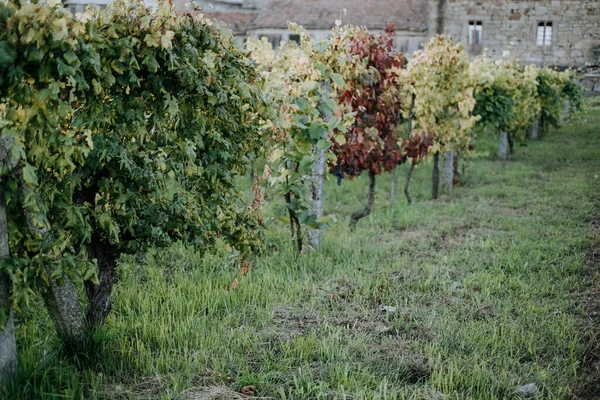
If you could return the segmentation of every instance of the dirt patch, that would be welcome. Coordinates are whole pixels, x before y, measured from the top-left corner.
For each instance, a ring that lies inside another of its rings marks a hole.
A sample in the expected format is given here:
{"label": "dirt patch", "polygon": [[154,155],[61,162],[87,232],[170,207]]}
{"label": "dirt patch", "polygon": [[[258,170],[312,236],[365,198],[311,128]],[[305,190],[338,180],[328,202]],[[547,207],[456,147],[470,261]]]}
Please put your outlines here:
{"label": "dirt patch", "polygon": [[428,378],[432,372],[432,367],[429,359],[422,354],[413,352],[408,342],[399,339],[394,341],[383,344],[378,347],[374,357],[373,364],[375,368],[384,366],[386,370],[385,373],[390,378],[397,382],[403,382],[409,384],[415,384]]}
{"label": "dirt patch", "polygon": [[431,236],[431,232],[416,228],[412,227],[407,228],[399,228],[395,229],[395,236],[401,240],[411,242],[416,241],[420,241]]}
{"label": "dirt patch", "polygon": [[[144,378],[135,382],[130,382],[126,381],[118,383],[114,382],[107,383],[95,394],[101,397],[120,400],[126,400],[134,398],[138,400],[158,400],[162,398],[165,392],[169,387],[170,378],[165,375],[157,375]],[[174,398],[178,400],[220,400],[259,399],[259,397],[253,397],[251,393],[246,394],[237,392],[226,386],[218,383],[213,385],[207,382],[214,379],[201,376],[197,376],[192,379],[192,387],[177,394]]]}
{"label": "dirt patch", "polygon": [[458,245],[463,245],[472,242],[477,242],[505,232],[500,230],[484,227],[480,227],[468,224],[453,227],[451,231],[442,233],[438,235],[435,241],[436,250],[442,250],[445,248],[452,248]]}
{"label": "dirt patch", "polygon": [[230,400],[253,399],[272,399],[272,397],[254,397],[241,394],[223,386],[218,386],[216,387],[203,387],[191,389],[179,395],[176,399],[181,400]]}
{"label": "dirt patch", "polygon": [[273,323],[270,328],[277,337],[277,340],[281,342],[286,342],[304,334],[305,333],[312,330],[316,330],[319,326],[323,324],[324,319],[322,315],[315,310],[310,310],[296,311],[290,308],[278,306],[273,309]]}
{"label": "dirt patch", "polygon": [[583,330],[587,347],[583,355],[580,368],[577,374],[581,377],[575,389],[574,398],[579,399],[600,399],[600,195],[595,198],[595,206],[590,219],[590,246],[587,256],[587,270],[591,284],[586,292],[581,295],[585,306],[585,319],[583,323]]}

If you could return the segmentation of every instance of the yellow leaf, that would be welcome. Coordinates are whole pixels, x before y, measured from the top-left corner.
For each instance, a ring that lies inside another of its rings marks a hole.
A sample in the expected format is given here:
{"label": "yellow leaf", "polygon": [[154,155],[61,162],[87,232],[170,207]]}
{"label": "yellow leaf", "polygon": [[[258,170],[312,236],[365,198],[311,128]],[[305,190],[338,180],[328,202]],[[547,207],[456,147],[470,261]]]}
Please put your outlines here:
{"label": "yellow leaf", "polygon": [[168,50],[168,49],[172,48],[172,41],[175,35],[174,32],[169,30],[161,37],[161,47]]}

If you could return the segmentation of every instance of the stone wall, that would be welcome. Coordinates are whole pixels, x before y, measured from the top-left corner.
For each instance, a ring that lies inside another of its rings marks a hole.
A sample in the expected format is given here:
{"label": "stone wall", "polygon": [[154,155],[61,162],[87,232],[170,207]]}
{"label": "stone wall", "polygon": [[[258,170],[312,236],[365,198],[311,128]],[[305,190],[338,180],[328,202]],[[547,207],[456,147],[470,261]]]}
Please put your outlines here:
{"label": "stone wall", "polygon": [[[429,30],[430,36],[435,34],[441,22],[444,33],[450,34],[453,38],[465,44],[465,48],[473,55],[479,54],[486,49],[491,56],[500,57],[505,50],[510,50],[512,56],[517,57],[525,63],[563,67],[579,67],[599,64],[600,54],[600,0],[539,0],[535,1],[517,0],[508,1],[498,0],[429,0]],[[536,41],[538,24],[544,21],[552,22],[552,37],[550,46],[537,46]],[[469,21],[482,21],[482,43],[478,45],[468,45]],[[439,12],[443,8],[441,19]]]}
{"label": "stone wall", "polygon": [[600,70],[598,70],[584,75],[579,81],[579,85],[584,89],[584,94],[587,96],[600,96]]}

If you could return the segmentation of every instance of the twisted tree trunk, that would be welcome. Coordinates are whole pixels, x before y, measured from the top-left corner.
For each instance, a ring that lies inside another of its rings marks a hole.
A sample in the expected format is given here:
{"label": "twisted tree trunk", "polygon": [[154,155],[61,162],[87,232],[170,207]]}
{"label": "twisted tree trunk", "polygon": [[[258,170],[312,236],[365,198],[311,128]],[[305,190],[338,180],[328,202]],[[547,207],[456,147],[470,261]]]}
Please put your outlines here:
{"label": "twisted tree trunk", "polygon": [[439,152],[436,152],[434,155],[433,171],[432,176],[432,198],[436,200],[439,196],[439,185],[440,181],[439,166]]}
{"label": "twisted tree trunk", "polygon": [[369,215],[371,211],[374,202],[376,177],[374,172],[369,171],[369,184],[368,201],[366,206],[363,210],[355,212],[351,215],[351,220],[349,226],[350,228],[354,228],[358,221],[363,218]]}
{"label": "twisted tree trunk", "polygon": [[[87,332],[87,326],[84,315],[82,305],[76,287],[66,274],[59,280],[51,277],[49,286],[45,287],[41,293],[47,310],[54,324],[60,338],[65,342],[71,344],[78,344],[82,342]],[[45,215],[42,223],[36,222],[34,217],[25,204],[24,200],[33,189],[24,184],[21,187],[22,196],[20,200],[29,231],[36,236],[44,238],[49,235],[50,225]],[[51,265],[45,266],[48,276],[52,276],[53,270]],[[39,209],[44,209],[40,199],[36,199]],[[54,240],[50,236],[48,240]]]}
{"label": "twisted tree trunk", "polygon": [[[0,386],[7,382],[15,372],[17,364],[17,354],[13,311],[10,299],[11,287],[11,283],[9,277],[5,272],[0,270]],[[0,260],[10,255],[8,237],[8,224],[2,186],[4,183],[0,181]]]}
{"label": "twisted tree trunk", "polygon": [[[311,172],[310,201],[310,206],[309,215],[317,218],[318,219],[323,216],[323,205],[324,187],[326,168],[326,150],[318,150],[315,145],[314,147],[312,156],[314,160]],[[307,242],[311,249],[318,249],[320,246],[322,238],[322,230],[319,226],[318,228],[307,228]],[[327,132],[325,131],[322,138],[325,139],[327,136]]]}
{"label": "twisted tree trunk", "polygon": [[[414,162],[411,162],[409,168],[406,181],[404,187],[404,193],[409,205],[412,203],[412,200],[409,193],[409,187],[412,174],[415,164]],[[411,97],[411,111],[408,120],[408,126],[407,139],[410,140],[412,132],[412,123],[414,116],[414,108],[416,97],[414,92]]]}
{"label": "twisted tree trunk", "polygon": [[531,131],[530,139],[535,140],[537,140],[539,135],[540,121],[538,117],[537,119],[536,119]]}
{"label": "twisted tree trunk", "polygon": [[451,192],[453,188],[454,172],[454,151],[450,150],[444,154],[444,162],[442,174],[442,180],[444,189],[448,192]]}
{"label": "twisted tree trunk", "polygon": [[405,195],[409,205],[412,204],[412,200],[409,193],[409,187],[412,175],[413,170],[415,166],[415,164],[411,162],[407,175],[407,176],[404,188],[404,193]]}
{"label": "twisted tree trunk", "polygon": [[290,221],[290,228],[291,236],[293,243],[295,240],[296,244],[297,253],[300,254],[303,248],[303,242],[301,232],[301,226],[298,217],[294,211],[291,207],[291,192],[288,192],[285,196],[285,201],[288,206],[288,210]]}
{"label": "twisted tree trunk", "polygon": [[111,310],[112,306],[110,297],[116,280],[116,264],[119,256],[119,252],[117,248],[109,243],[99,232],[95,231],[92,234],[91,242],[88,248],[88,258],[97,260],[98,268],[98,278],[99,284],[97,285],[90,281],[85,281],[85,288],[88,301],[88,306],[86,314],[86,321],[89,328],[95,328],[103,324]]}
{"label": "twisted tree trunk", "polygon": [[507,132],[503,131],[500,131],[499,140],[498,156],[498,160],[502,161],[506,161],[507,159],[508,143],[508,137]]}
{"label": "twisted tree trunk", "polygon": [[513,138],[512,134],[507,134],[507,139],[509,146],[509,154],[514,154],[514,136]]}
{"label": "twisted tree trunk", "polygon": [[461,174],[459,171],[459,156],[461,155],[455,152],[453,159],[453,184],[459,184],[461,181]]}
{"label": "twisted tree trunk", "polygon": [[566,122],[569,118],[570,108],[570,100],[568,99],[567,98],[564,102],[564,112],[565,114],[564,119]]}

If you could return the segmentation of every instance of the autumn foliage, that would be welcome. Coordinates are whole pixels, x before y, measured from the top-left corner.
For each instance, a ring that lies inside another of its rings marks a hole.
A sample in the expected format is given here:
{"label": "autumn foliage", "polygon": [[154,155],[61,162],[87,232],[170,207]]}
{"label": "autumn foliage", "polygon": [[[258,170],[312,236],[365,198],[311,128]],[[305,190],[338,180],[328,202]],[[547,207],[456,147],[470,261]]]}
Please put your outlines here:
{"label": "autumn foliage", "polygon": [[360,75],[341,96],[340,103],[349,105],[356,114],[356,123],[344,133],[342,141],[337,135],[332,149],[337,157],[337,164],[331,164],[330,168],[351,178],[359,175],[366,170],[378,175],[384,170],[391,171],[403,160],[403,153],[398,143],[399,139],[395,129],[400,121],[400,80],[397,72],[405,63],[405,56],[393,48],[394,24],[389,24],[381,35],[374,36],[362,31],[350,39],[350,56],[368,60],[367,70]]}

